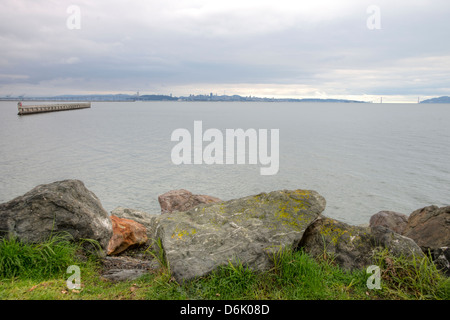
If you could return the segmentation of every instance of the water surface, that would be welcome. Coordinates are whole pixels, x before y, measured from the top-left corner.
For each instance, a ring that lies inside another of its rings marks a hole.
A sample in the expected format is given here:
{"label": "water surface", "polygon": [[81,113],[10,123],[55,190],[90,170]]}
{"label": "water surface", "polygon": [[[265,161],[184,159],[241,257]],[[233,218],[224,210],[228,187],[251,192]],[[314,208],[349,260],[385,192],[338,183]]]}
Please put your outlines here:
{"label": "water surface", "polygon": [[[416,209],[432,204],[442,206],[450,203],[450,104],[368,104],[236,102],[93,102],[91,109],[58,112],[23,116],[17,116],[16,102],[0,102],[0,202],[5,202],[28,191],[39,184],[65,179],[79,179],[98,196],[107,212],[121,206],[143,210],[150,213],[160,213],[157,196],[172,189],[184,188],[198,194],[208,194],[224,200],[281,189],[312,189],[323,195],[327,201],[326,215],[353,224],[367,223],[371,215],[381,210],[391,210],[409,214]],[[176,142],[170,141],[171,133],[178,128],[185,128],[193,132],[194,120],[202,120],[204,130],[209,128],[226,129],[280,129],[280,166],[278,174],[271,176],[260,176],[260,165],[174,165],[171,160],[171,151]]]}

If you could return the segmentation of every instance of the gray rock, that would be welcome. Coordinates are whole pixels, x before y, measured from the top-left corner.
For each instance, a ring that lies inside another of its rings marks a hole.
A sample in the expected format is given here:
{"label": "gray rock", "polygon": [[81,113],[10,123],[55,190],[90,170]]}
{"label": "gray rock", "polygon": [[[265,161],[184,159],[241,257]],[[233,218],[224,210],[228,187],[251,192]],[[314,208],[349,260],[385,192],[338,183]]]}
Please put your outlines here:
{"label": "gray rock", "polygon": [[124,255],[126,256],[117,256],[113,257],[109,256],[105,258],[102,262],[104,270],[101,276],[111,281],[122,281],[133,280],[145,274],[150,270],[155,270],[160,267],[158,262],[152,259],[147,258],[137,258],[131,257]]}
{"label": "gray rock", "polygon": [[375,245],[383,247],[388,249],[393,255],[398,257],[403,256],[403,257],[412,258],[413,256],[420,257],[425,256],[419,246],[415,243],[413,239],[406,237],[395,232],[386,227],[378,226],[371,228],[371,234],[375,242]]}
{"label": "gray rock", "polygon": [[433,260],[442,271],[448,275],[450,275],[450,250],[448,249],[450,246],[450,206],[443,207],[429,206],[417,210],[411,213],[409,217],[408,222],[403,234],[406,236],[411,238],[418,244],[425,254],[430,255]]}
{"label": "gray rock", "polygon": [[348,225],[348,224],[326,217],[318,219],[308,227],[299,245],[306,252],[314,257],[325,256],[333,257],[335,262],[343,268],[347,270],[360,269],[373,264],[373,254],[376,248],[388,248],[393,255],[410,257],[414,255],[424,256],[422,252],[412,239],[400,235],[387,228],[379,226],[374,228]]}
{"label": "gray rock", "polygon": [[135,280],[143,275],[148,272],[148,271],[141,269],[110,269],[105,273],[101,276],[111,281],[118,282],[131,280]]}
{"label": "gray rock", "polygon": [[322,257],[333,257],[335,262],[343,268],[347,270],[358,269],[371,264],[371,254],[373,246],[371,242],[370,227],[352,226],[347,224],[327,217],[321,217],[308,227],[299,245],[307,253],[315,258]]}
{"label": "gray rock", "polygon": [[158,262],[151,257],[145,254],[144,254],[133,257],[125,255],[117,256],[107,256],[102,260],[102,264],[105,270],[120,269],[140,269],[144,270],[157,269],[159,266]]}
{"label": "gray rock", "polygon": [[370,227],[382,226],[386,227],[399,234],[402,234],[407,224],[408,220],[408,216],[404,214],[396,212],[390,211],[380,211],[372,216],[370,219]]}
{"label": "gray rock", "polygon": [[450,247],[440,247],[442,248],[437,248],[429,251],[432,257],[432,258],[438,269],[439,269],[448,276],[450,276]]}
{"label": "gray rock", "polygon": [[116,217],[123,218],[133,220],[144,225],[145,225],[149,222],[149,218],[152,216],[157,216],[155,215],[150,215],[149,213],[139,210],[122,207],[118,206],[120,207],[118,207],[111,211],[111,215],[118,216]]}
{"label": "gray rock", "polygon": [[112,235],[112,226],[109,216],[94,193],[88,190],[80,180],[65,180],[37,186],[25,194],[5,203],[0,204],[0,237],[9,236],[15,236],[20,240],[27,242],[40,242],[48,238],[54,232],[68,232],[76,241],[82,239],[92,239],[98,241],[102,248],[106,248]]}
{"label": "gray rock", "polygon": [[203,276],[222,265],[239,262],[254,270],[263,271],[271,268],[273,254],[284,248],[296,248],[305,230],[320,214],[325,208],[325,199],[315,191],[301,190],[289,191],[283,190],[246,197],[225,202],[199,206],[186,212],[175,212],[171,214],[162,215],[157,230],[157,235],[160,239],[171,271],[176,280],[181,281]]}

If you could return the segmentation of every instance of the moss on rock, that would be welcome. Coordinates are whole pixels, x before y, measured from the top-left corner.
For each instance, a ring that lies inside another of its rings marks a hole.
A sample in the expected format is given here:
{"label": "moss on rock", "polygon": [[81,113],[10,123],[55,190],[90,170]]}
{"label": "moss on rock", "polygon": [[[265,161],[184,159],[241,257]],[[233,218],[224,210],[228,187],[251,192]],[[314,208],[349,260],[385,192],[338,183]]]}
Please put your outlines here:
{"label": "moss on rock", "polygon": [[318,217],[325,207],[325,199],[315,191],[305,190],[280,190],[232,200],[220,203],[204,204],[185,212],[175,212],[166,218],[162,218],[159,223],[158,236],[160,238],[172,271],[176,279],[182,280],[204,275],[213,270],[220,265],[226,264],[233,259],[237,258],[244,264],[255,270],[266,270],[272,266],[271,254],[281,248],[296,248],[306,228]]}

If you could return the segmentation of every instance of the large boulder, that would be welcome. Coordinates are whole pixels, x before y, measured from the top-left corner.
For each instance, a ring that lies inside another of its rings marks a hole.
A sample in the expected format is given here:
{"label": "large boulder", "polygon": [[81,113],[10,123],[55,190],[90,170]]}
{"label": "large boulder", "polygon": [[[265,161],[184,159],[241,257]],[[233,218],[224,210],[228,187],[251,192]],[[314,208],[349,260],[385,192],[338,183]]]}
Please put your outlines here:
{"label": "large boulder", "polygon": [[241,263],[254,270],[263,271],[269,269],[272,265],[273,254],[284,248],[295,248],[300,241],[306,228],[316,219],[325,208],[325,199],[315,191],[301,190],[290,191],[282,190],[250,196],[225,202],[202,205],[185,212],[175,212],[171,214],[161,216],[157,230],[157,235],[161,240],[162,247],[171,271],[176,280],[181,281],[205,275],[220,266],[230,263]]}
{"label": "large boulder", "polygon": [[321,217],[308,227],[299,245],[306,252],[314,257],[332,257],[337,264],[346,270],[360,269],[373,264],[373,255],[376,248],[387,248],[394,256],[401,256],[410,257],[414,255],[423,257],[423,253],[413,240],[398,234],[389,229],[382,226],[371,227],[354,226],[326,217]]}
{"label": "large boulder", "polygon": [[222,201],[218,198],[206,195],[193,195],[190,191],[183,189],[178,190],[172,190],[158,196],[158,200],[160,204],[161,209],[161,213],[168,213],[176,211],[186,211],[195,207],[201,204],[205,204],[217,202]]}
{"label": "large boulder", "polygon": [[147,237],[146,230],[145,226],[135,221],[129,219],[121,218],[115,216],[111,216],[112,225],[113,231],[113,235],[110,240],[108,245],[107,252],[108,255],[116,255],[124,251],[129,248],[137,247],[146,243],[148,238]]}
{"label": "large boulder", "polygon": [[94,193],[88,190],[80,180],[65,180],[37,186],[30,191],[8,202],[0,204],[0,237],[9,236],[14,236],[25,242],[40,242],[57,232],[67,232],[72,235],[74,240],[89,239],[96,240],[105,250],[112,235],[112,224],[109,216]]}
{"label": "large boulder", "polygon": [[404,231],[404,235],[413,239],[421,248],[426,254],[430,254],[432,258],[440,269],[442,269],[445,273],[450,275],[450,206],[440,207],[434,205],[422,208],[415,211],[410,214],[407,225]]}
{"label": "large boulder", "polygon": [[408,216],[404,214],[392,211],[380,211],[372,216],[370,219],[370,227],[382,226],[390,229],[398,234],[402,234],[407,224],[408,220]]}

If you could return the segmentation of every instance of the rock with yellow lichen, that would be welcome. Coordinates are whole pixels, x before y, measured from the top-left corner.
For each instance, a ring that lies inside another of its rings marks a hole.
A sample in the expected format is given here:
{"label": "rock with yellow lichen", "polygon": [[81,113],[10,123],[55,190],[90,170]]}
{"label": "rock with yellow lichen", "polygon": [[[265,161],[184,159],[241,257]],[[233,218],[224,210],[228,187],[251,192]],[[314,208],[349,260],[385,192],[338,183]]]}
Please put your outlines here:
{"label": "rock with yellow lichen", "polygon": [[202,205],[184,212],[175,212],[169,215],[162,215],[157,228],[157,238],[161,239],[161,245],[173,276],[179,281],[191,279],[208,274],[219,266],[234,262],[238,262],[254,270],[261,271],[268,270],[272,265],[272,259],[275,253],[284,248],[296,248],[300,241],[306,228],[324,211],[326,202],[324,198],[316,192],[311,190],[280,190],[227,201]]}
{"label": "rock with yellow lichen", "polygon": [[416,243],[411,239],[396,233],[388,228],[382,226],[370,227],[354,226],[329,218],[322,216],[309,226],[304,235],[299,245],[306,252],[314,257],[318,257],[331,258],[336,263],[344,269],[348,270],[359,269],[366,267],[374,263],[373,258],[375,252],[380,249],[382,250],[387,249],[395,256],[402,256],[407,257],[418,256],[423,257],[423,253]]}

